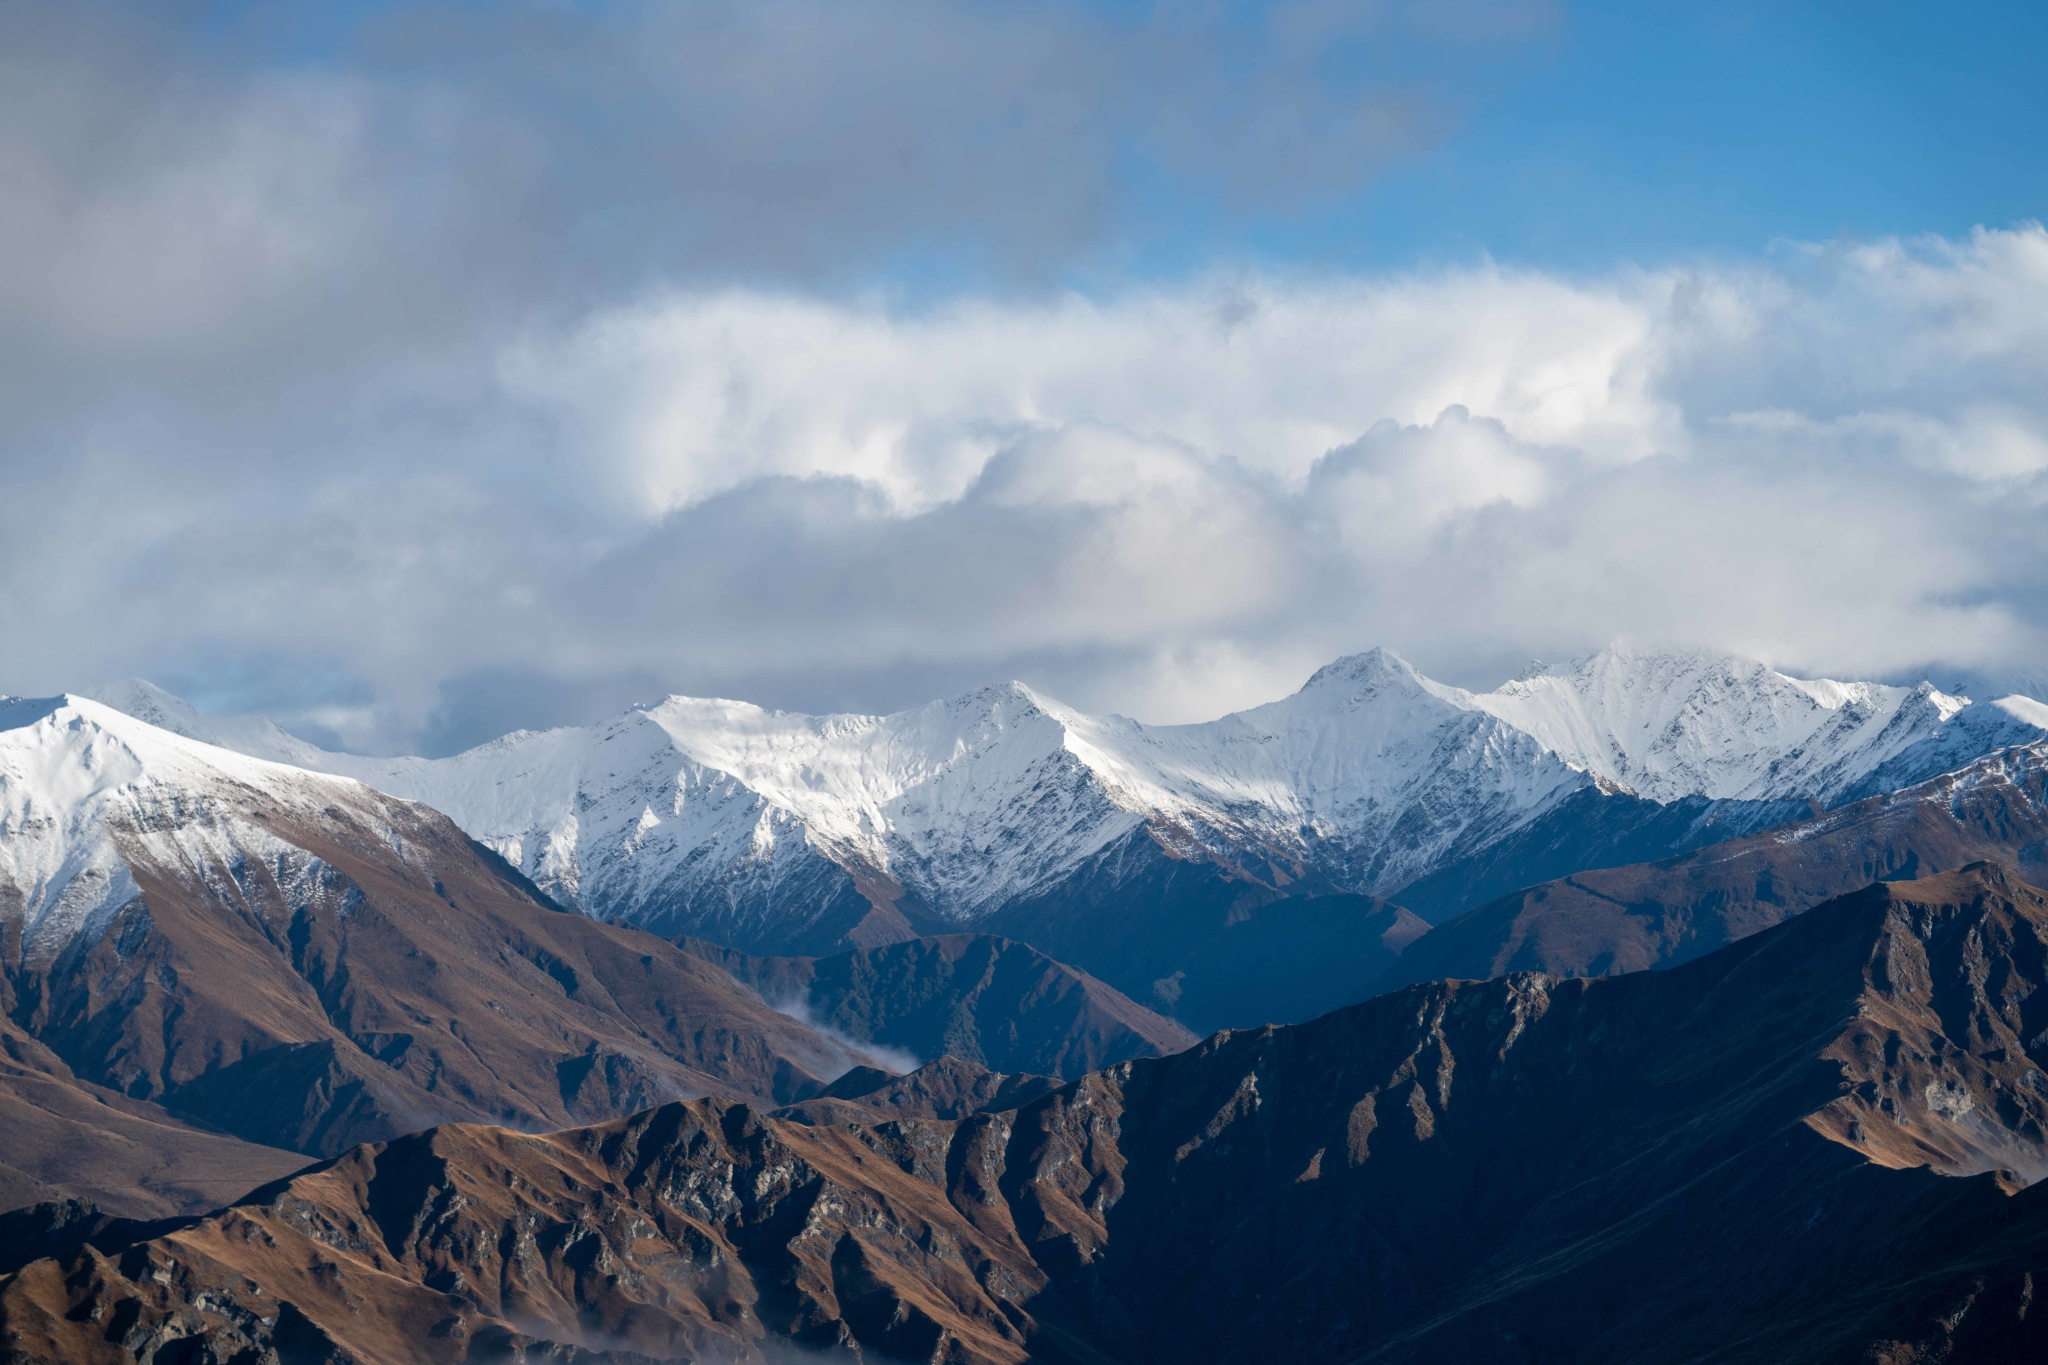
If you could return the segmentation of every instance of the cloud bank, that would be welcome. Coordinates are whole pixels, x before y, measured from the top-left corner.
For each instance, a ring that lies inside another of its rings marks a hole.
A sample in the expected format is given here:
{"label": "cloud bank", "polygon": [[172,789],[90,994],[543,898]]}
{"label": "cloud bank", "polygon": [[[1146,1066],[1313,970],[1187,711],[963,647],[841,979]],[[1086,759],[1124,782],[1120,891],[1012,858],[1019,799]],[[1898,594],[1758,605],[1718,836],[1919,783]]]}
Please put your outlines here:
{"label": "cloud bank", "polygon": [[[280,460],[261,481],[191,480],[150,463],[147,435],[116,433],[101,454],[50,466],[7,501],[9,684],[54,687],[139,668],[301,695],[299,719],[361,745],[445,744],[666,690],[713,691],[808,707],[889,707],[1011,673],[1081,705],[1163,720],[1195,718],[1281,694],[1334,653],[1387,642],[1437,672],[1480,679],[1625,634],[1716,643],[1804,672],[1890,676],[1927,668],[2039,671],[2048,632],[2048,236],[2033,226],[1957,240],[1784,247],[1762,262],[1571,279],[1484,266],[1388,278],[1219,276],[1107,298],[973,299],[922,308],[735,289],[657,294],[499,349],[475,425],[446,414],[448,444],[414,469]],[[378,449],[375,425],[348,438]]]}
{"label": "cloud bank", "polygon": [[1396,275],[1206,265],[1137,284],[1113,268],[1143,195],[1210,219],[1338,202],[1453,123],[1488,60],[1556,23],[1541,3],[1443,7],[1047,8],[1021,24],[998,6],[773,4],[732,6],[400,10],[318,62],[196,46],[119,8],[10,15],[0,68],[0,691],[45,693],[139,672],[216,709],[264,709],[322,743],[440,753],[517,726],[582,720],[673,690],[813,709],[888,709],[1010,675],[1085,708],[1189,720],[1279,696],[1336,653],[1385,643],[1442,678],[1490,685],[1534,656],[1560,658],[1624,633],[1723,645],[1801,672],[2006,680],[2048,677],[2048,235],[2035,224],[1947,239],[1780,245],[1757,257],[1571,275],[1472,262]]}

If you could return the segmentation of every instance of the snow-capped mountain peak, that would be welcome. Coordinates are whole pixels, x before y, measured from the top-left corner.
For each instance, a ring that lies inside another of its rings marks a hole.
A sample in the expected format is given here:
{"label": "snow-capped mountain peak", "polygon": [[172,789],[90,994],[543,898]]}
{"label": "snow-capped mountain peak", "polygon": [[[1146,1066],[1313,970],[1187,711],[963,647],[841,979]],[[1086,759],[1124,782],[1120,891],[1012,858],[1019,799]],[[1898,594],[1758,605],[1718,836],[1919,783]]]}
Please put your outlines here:
{"label": "snow-capped mountain peak", "polygon": [[324,751],[284,730],[266,717],[255,715],[208,715],[200,712],[184,699],[144,679],[130,678],[95,689],[83,698],[176,735],[240,753],[298,767],[320,768]]}
{"label": "snow-capped mountain peak", "polygon": [[1577,792],[1630,793],[1655,801],[1838,802],[1955,768],[1987,750],[2048,734],[2048,707],[2024,698],[1977,704],[1932,689],[1795,678],[1734,655],[1621,641],[1571,664],[1534,669],[1488,694],[1430,681],[1396,653],[1379,648],[1332,661],[1290,697],[1202,724],[1161,726],[1081,713],[1014,681],[890,715],[804,715],[725,700],[673,696],[598,725],[514,734],[449,759],[374,759],[323,753],[259,721],[202,716],[145,685],[107,694],[196,737],[350,776],[442,810],[557,896],[602,916],[628,914],[682,927],[741,924],[806,911],[849,883],[875,906],[915,906],[936,920],[968,921],[1047,890],[1143,829],[1182,857],[1277,861],[1336,886],[1387,894],[1530,824]]}
{"label": "snow-capped mountain peak", "polygon": [[1399,654],[1380,646],[1358,654],[1342,656],[1317,670],[1302,687],[1299,694],[1314,694],[1338,691],[1353,692],[1370,692],[1389,686],[1422,690],[1429,686],[1421,674]]}
{"label": "snow-capped mountain peak", "polygon": [[[276,862],[279,877],[307,875],[317,861],[277,840],[251,813],[256,805],[302,813],[347,805],[373,821],[390,798],[355,781],[284,765],[202,742],[87,697],[68,695],[51,698],[0,698],[0,917],[19,921],[24,958],[48,961],[81,939],[92,940],[138,892],[130,866],[140,860],[229,878],[251,856]],[[192,711],[156,689],[127,687],[112,695],[172,720]],[[230,726],[239,733],[255,733],[254,726]]]}
{"label": "snow-capped mountain peak", "polygon": [[1473,703],[1521,728],[1573,763],[1656,801],[1672,801],[1692,794],[1717,799],[1770,800],[1807,796],[1829,804],[1845,798],[1889,760],[1940,732],[1971,704],[1922,684],[1916,688],[1789,677],[1752,660],[1702,649],[1646,647],[1625,639],[1581,660],[1513,680],[1494,692],[1473,697]]}

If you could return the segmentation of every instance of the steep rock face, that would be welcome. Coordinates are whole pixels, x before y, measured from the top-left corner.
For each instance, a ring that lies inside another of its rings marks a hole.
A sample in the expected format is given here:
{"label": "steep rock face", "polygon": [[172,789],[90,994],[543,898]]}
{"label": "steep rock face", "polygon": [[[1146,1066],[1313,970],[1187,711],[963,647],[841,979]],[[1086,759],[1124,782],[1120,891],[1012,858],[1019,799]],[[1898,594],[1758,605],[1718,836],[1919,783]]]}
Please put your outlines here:
{"label": "steep rock face", "polygon": [[1664,804],[1618,792],[1586,788],[1484,849],[1448,864],[1400,889],[1401,904],[1432,925],[1523,887],[1593,868],[1607,868],[1666,858],[1818,814],[1818,803],[1806,800],[1712,800],[1694,795]]}
{"label": "steep rock face", "polygon": [[[611,1125],[533,1138],[485,1127],[447,1127],[352,1152],[327,1167],[260,1191],[234,1210],[136,1246],[35,1262],[0,1287],[0,1359],[126,1362],[170,1342],[204,1341],[216,1361],[271,1348],[284,1358],[433,1362],[593,1358],[576,1352],[616,1350],[624,1360],[761,1360],[764,1338],[880,1358],[1018,1362],[1029,1358],[1013,1314],[1046,1280],[1013,1236],[996,1190],[980,1193],[989,1230],[980,1230],[948,1196],[951,1125],[885,1121],[870,1129],[774,1122],[740,1105],[676,1102]],[[985,1117],[982,1145],[1000,1151],[1002,1121]],[[961,1170],[958,1197],[974,1203],[975,1174]]]}
{"label": "steep rock face", "polygon": [[[1994,748],[2048,735],[2048,707],[2021,697],[1974,704],[1933,690],[1791,679],[1752,662],[1703,651],[1644,649],[1623,643],[1563,669],[1540,669],[1489,694],[1435,684],[1383,650],[1333,662],[1291,698],[1198,725],[1160,726],[1081,714],[1013,682],[892,716],[797,716],[732,702],[675,697],[592,728],[515,734],[447,760],[369,759],[319,752],[259,720],[205,717],[141,683],[109,690],[109,700],[184,733],[349,776],[440,809],[567,905],[753,951],[814,954],[988,922],[1025,904],[1090,900],[1090,879],[1132,852],[1186,862],[1191,876],[1264,888],[1394,896],[1432,875],[1451,878],[1424,892],[1434,915],[1541,876],[1502,850],[1571,801],[1589,832],[1535,831],[1531,851],[1627,857],[1694,846],[1705,826],[1751,830],[1809,800],[1825,806],[1941,773]],[[1664,821],[1650,808],[1690,799],[1728,808]],[[1104,961],[1040,944],[1107,977]]]}
{"label": "steep rock face", "polygon": [[1986,859],[2005,861],[2036,881],[2048,880],[2048,742],[2005,749],[1931,781],[1755,835],[1717,843],[1674,859],[1574,873],[1509,894],[1429,931],[1378,978],[1377,989],[1448,977],[1483,978],[1514,971],[1539,970],[1555,975],[1606,975],[1686,961],[1871,881],[1920,877]]}
{"label": "steep rock face", "polygon": [[723,973],[654,937],[563,912],[440,815],[351,781],[284,767],[191,742],[87,701],[64,699],[0,707],[0,1004],[12,1028],[44,1047],[81,1080],[191,1116],[251,1142],[320,1155],[459,1117],[543,1128],[630,1112],[679,1095],[718,1094],[797,1099],[858,1059],[843,1047],[768,1009]]}
{"label": "steep rock face", "polygon": [[944,935],[817,959],[749,957],[699,940],[684,940],[687,949],[722,966],[779,1007],[860,1041],[909,1051],[921,1059],[947,1056],[1002,1071],[1074,1077],[1119,1061],[1180,1051],[1197,1040],[1185,1027],[1136,1004],[1110,986],[1025,944],[989,935]]}
{"label": "steep rock face", "polygon": [[719,1101],[682,1102],[611,1124],[538,1137],[458,1125],[355,1151],[184,1228],[81,1246],[0,1281],[0,1349],[9,1361],[130,1361],[182,1341],[196,1360],[240,1353],[411,1360],[766,1358],[778,1339],[834,1348],[863,1359],[1125,1361],[2024,1361],[2048,1348],[2033,1286],[2048,1267],[2048,1185],[2020,1188],[2047,1151],[2048,895],[1980,865],[1942,878],[1872,887],[1672,971],[1557,983],[1538,975],[1414,987],[1298,1026],[1221,1034],[1177,1056],[1119,1064],[1024,1104],[952,1120],[847,1118],[853,1103],[777,1118]]}

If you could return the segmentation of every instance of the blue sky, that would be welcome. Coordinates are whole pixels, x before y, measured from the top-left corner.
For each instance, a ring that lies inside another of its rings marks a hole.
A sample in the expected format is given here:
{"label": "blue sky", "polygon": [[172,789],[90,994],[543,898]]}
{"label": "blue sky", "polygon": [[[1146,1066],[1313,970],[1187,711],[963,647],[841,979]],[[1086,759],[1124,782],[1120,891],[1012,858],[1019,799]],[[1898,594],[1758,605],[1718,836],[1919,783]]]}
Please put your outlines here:
{"label": "blue sky", "polygon": [[[1774,241],[1962,232],[2042,217],[2048,186],[2047,6],[1817,3],[1632,5],[1585,0],[1454,0],[1440,5],[942,5],[950,11],[1075,18],[1133,39],[1112,73],[1141,105],[1162,95],[1146,69],[1163,30],[1203,54],[1172,77],[1187,97],[1223,108],[1274,104],[1273,92],[1246,86],[1263,66],[1343,102],[1394,90],[1418,105],[1418,122],[1385,157],[1333,168],[1302,143],[1270,157],[1264,183],[1219,174],[1199,156],[1166,157],[1131,109],[1106,100],[1079,108],[1065,151],[1084,157],[1115,147],[1102,221],[1046,264],[1064,284],[1095,289],[1183,274],[1225,260],[1350,270],[1396,268],[1488,254],[1507,262],[1577,270],[1763,251]],[[385,3],[211,6],[182,36],[214,60],[463,85],[480,80],[548,98],[583,155],[602,158],[611,118],[605,77],[571,64],[552,74],[547,51],[517,52],[507,14],[535,15],[581,40],[627,28],[655,7],[595,4],[429,6]],[[894,238],[863,251],[854,274],[942,290],[1008,282],[1016,262],[972,220],[892,224]],[[1298,67],[1282,51],[1291,25],[1313,50]]]}
{"label": "blue sky", "polygon": [[1334,655],[1386,644],[1434,675],[1473,686],[1628,635],[1724,647],[1803,673],[2040,689],[2048,673],[2048,269],[2043,7],[1605,5],[1509,0],[1080,5],[941,0],[149,6],[82,2],[8,10],[0,32],[0,691],[41,694],[142,674],[217,710],[267,710],[322,743],[442,753],[513,727],[587,720],[666,691],[727,695],[811,710],[897,708],[1008,676],[1092,710],[1192,720],[1281,695]]}
{"label": "blue sky", "polygon": [[1771,5],[1575,4],[1563,14],[1554,37],[1530,50],[1444,146],[1370,191],[1364,215],[1331,234],[1331,248],[1360,243],[1383,259],[1430,255],[1461,242],[1511,260],[1585,268],[1627,259],[1648,263],[1699,253],[1750,253],[1774,241],[1962,232],[2041,216],[2048,187],[2048,82],[2038,77],[2048,46],[2048,6],[1776,3]]}
{"label": "blue sky", "polygon": [[1125,264],[1172,272],[1219,253],[1256,252],[1262,259],[1337,268],[1402,267],[1488,253],[1504,261],[1575,269],[1765,251],[1773,241],[1963,232],[2043,217],[2048,190],[2048,83],[2038,76],[2048,52],[2048,8],[2027,5],[1659,4],[1576,3],[1530,14],[1524,28],[1455,62],[1436,52],[1433,75],[1449,107],[1443,136],[1405,156],[1351,196],[1287,214],[1253,213],[1237,220],[1166,185],[1146,199]]}

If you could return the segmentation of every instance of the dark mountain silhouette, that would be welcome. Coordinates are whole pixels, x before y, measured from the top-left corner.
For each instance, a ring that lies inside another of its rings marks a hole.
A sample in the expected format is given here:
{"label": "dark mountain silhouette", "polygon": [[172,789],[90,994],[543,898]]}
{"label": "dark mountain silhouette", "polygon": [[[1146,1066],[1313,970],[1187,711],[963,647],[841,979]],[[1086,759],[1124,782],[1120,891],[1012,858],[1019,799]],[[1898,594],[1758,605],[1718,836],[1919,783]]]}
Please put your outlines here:
{"label": "dark mountain silhouette", "polygon": [[2048,742],[2003,750],[1949,774],[1825,814],[1660,861],[1575,873],[1512,893],[1428,931],[1378,975],[1376,990],[1437,978],[1485,978],[1523,969],[1558,975],[1607,975],[1666,965],[1694,958],[1871,881],[1921,877],[1985,859],[2007,862],[2035,881],[2048,881]]}
{"label": "dark mountain silhouette", "polygon": [[1424,919],[1376,897],[1344,893],[1320,882],[1308,867],[1267,861],[1249,868],[1196,849],[1170,849],[1141,831],[1089,861],[1068,882],[1042,895],[1029,897],[991,917],[986,927],[1097,975],[1127,995],[1200,1031],[1274,1021],[1297,1022],[1358,998],[1360,986],[1394,962],[1405,945],[1429,928]]}
{"label": "dark mountain silhouette", "polygon": [[1061,1087],[1058,1079],[1039,1075],[999,1073],[955,1057],[942,1057],[907,1074],[895,1075],[872,1067],[859,1067],[834,1081],[817,1097],[777,1111],[778,1116],[816,1124],[847,1120],[874,1123],[873,1113],[843,1115],[837,1106],[856,1105],[894,1117],[961,1119],[976,1114],[1016,1109]]}
{"label": "dark mountain silhouette", "polygon": [[255,1192],[232,1209],[166,1231],[42,1214],[37,1236],[75,1244],[0,1281],[0,1357],[12,1362],[170,1360],[632,1361],[771,1358],[784,1341],[867,1360],[1154,1362],[2036,1361],[2048,1347],[2036,1290],[2048,1256],[2048,1143],[2048,895],[1980,864],[1933,880],[1873,885],[1671,971],[1560,981],[1537,975],[1413,986],[1299,1025],[1221,1033],[1178,1055],[1120,1063],[1013,1107],[938,1120],[832,1098],[774,1114],[724,1099],[679,1102],[591,1127],[539,1136],[458,1124],[360,1148]]}
{"label": "dark mountain silhouette", "polygon": [[758,990],[768,1002],[857,1040],[907,1050],[924,1059],[946,1055],[998,1070],[1074,1077],[1118,1061],[1170,1053],[1194,1044],[1196,1037],[1180,1024],[1136,1004],[1114,988],[1027,945],[994,936],[961,934],[926,937],[822,958],[749,956],[699,940],[683,939],[683,946]]}

